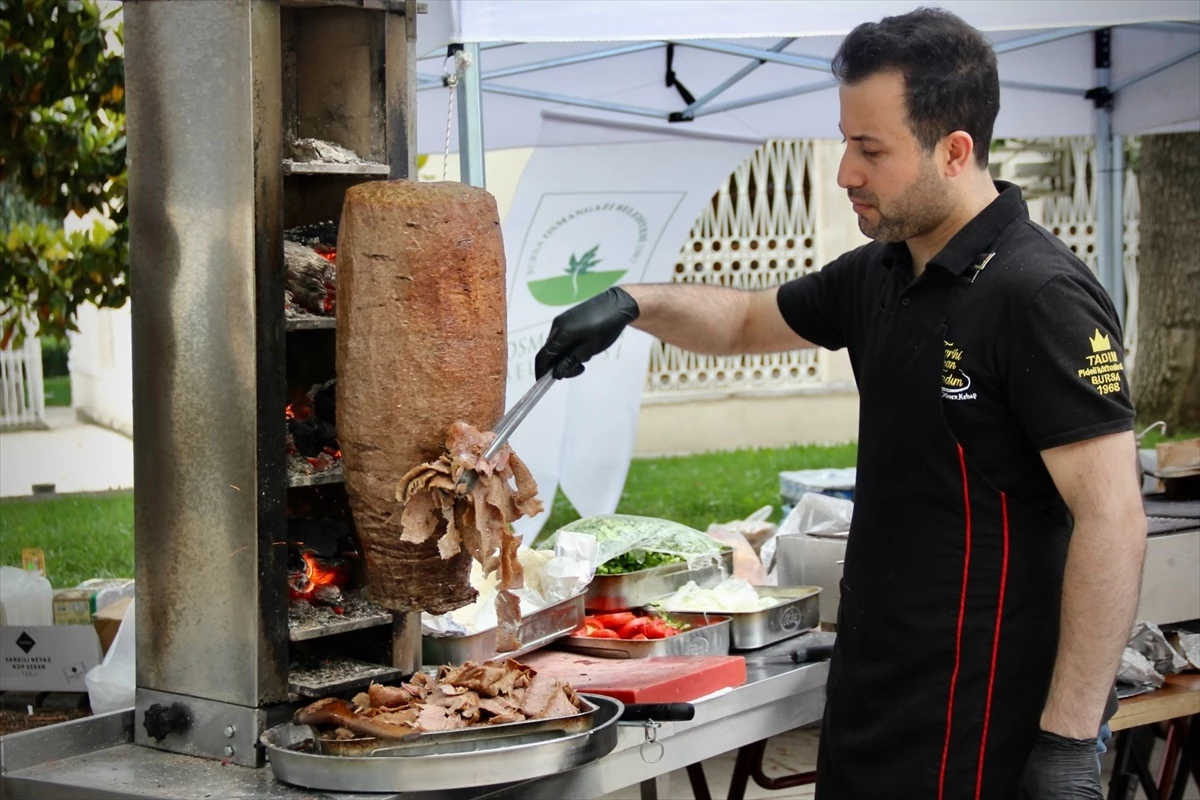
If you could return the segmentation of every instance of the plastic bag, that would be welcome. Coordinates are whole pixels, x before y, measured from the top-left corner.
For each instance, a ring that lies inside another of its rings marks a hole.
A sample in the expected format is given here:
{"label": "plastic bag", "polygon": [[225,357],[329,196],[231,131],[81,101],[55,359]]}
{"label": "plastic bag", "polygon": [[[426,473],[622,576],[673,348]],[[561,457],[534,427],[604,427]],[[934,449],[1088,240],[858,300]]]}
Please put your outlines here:
{"label": "plastic bag", "polygon": [[802,494],[796,505],[780,524],[775,535],[765,543],[760,551],[760,557],[767,571],[767,585],[774,585],[775,559],[778,537],[786,535],[812,535],[842,538],[848,536],[854,505],[852,501],[811,492]]}
{"label": "plastic bag", "polygon": [[734,576],[754,585],[762,585],[766,579],[766,571],[759,556],[751,544],[738,527],[737,521],[724,524],[711,524],[706,532],[708,536],[721,543],[733,547]]}
{"label": "plastic bag", "polygon": [[595,537],[597,545],[597,574],[621,574],[676,561],[685,562],[693,568],[719,562],[721,553],[729,548],[701,532],[680,523],[657,518],[615,514],[583,518],[563,527],[552,536],[550,542],[555,543],[564,532],[584,533]]}
{"label": "plastic bag", "polygon": [[35,572],[15,567],[3,566],[0,570],[0,625],[15,626],[47,626],[53,624],[53,590],[50,583],[46,578]]}
{"label": "plastic bag", "polygon": [[[524,575],[524,587],[513,591],[520,601],[521,615],[525,616],[586,590],[596,569],[596,546],[593,537],[578,534],[567,534],[560,539],[554,551],[537,550],[521,547],[517,553]],[[465,636],[496,627],[495,597],[498,590],[499,576],[498,571],[485,578],[479,562],[472,562],[470,583],[478,592],[477,600],[468,605],[442,615],[421,614],[423,635],[440,636]]]}
{"label": "plastic bag", "polygon": [[779,526],[778,536],[798,533],[808,535],[848,535],[852,518],[854,503],[848,500],[817,493],[806,492],[802,495],[794,508]]}
{"label": "plastic bag", "polygon": [[136,619],[134,598],[130,603],[111,645],[102,662],[88,671],[84,677],[93,714],[100,714],[132,707],[135,703],[136,675]]}

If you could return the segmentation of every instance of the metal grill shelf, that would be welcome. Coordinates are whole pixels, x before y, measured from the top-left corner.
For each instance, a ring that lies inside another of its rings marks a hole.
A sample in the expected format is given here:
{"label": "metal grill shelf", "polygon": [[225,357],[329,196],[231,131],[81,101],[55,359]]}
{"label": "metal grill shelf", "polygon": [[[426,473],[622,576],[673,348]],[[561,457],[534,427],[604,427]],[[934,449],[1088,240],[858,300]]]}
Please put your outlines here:
{"label": "metal grill shelf", "polygon": [[327,329],[332,330],[336,328],[336,318],[306,315],[302,316],[290,317],[286,319],[286,330],[290,331],[309,330],[320,330]]}
{"label": "metal grill shelf", "polygon": [[289,676],[289,691],[301,697],[317,698],[366,687],[372,682],[388,681],[400,677],[401,672],[395,668],[344,658],[331,658],[324,661],[320,667],[305,669],[291,669]]}
{"label": "metal grill shelf", "polygon": [[316,639],[362,629],[392,624],[392,614],[381,610],[374,614],[342,619],[338,619],[328,622],[317,622],[306,625],[289,626],[289,640],[295,642]]}
{"label": "metal grill shelf", "polygon": [[289,475],[288,482],[289,487],[300,487],[344,483],[344,472],[342,466],[339,464],[325,471],[309,475]]}
{"label": "metal grill shelf", "polygon": [[387,164],[369,163],[337,163],[284,161],[281,166],[284,176],[295,175],[331,175],[354,176],[389,176],[391,168]]}

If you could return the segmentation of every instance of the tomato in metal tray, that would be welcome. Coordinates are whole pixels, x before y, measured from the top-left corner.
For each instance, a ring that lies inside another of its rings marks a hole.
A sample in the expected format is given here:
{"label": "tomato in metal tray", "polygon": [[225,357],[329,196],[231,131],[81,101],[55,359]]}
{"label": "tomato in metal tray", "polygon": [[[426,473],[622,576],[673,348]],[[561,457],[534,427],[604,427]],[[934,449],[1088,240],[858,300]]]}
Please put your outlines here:
{"label": "tomato in metal tray", "polygon": [[572,635],[593,638],[632,640],[642,640],[661,639],[676,635],[689,627],[675,622],[668,617],[662,616],[639,615],[633,612],[619,612],[585,617],[582,625],[574,631]]}

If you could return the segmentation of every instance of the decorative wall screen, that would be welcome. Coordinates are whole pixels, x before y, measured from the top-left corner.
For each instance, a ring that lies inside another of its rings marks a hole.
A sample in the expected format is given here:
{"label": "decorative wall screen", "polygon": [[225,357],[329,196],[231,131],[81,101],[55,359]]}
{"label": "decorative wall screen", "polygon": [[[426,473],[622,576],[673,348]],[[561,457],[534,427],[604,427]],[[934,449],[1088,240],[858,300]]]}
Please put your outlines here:
{"label": "decorative wall screen", "polygon": [[[1069,139],[1057,139],[1054,144],[1070,151],[1068,178],[1060,193],[1047,196],[1044,201],[1041,224],[1061,239],[1095,272],[1096,268],[1096,205],[1092,179],[1096,169],[1093,137],[1074,137]],[[1124,253],[1123,266],[1126,282],[1125,337],[1126,369],[1131,371],[1136,351],[1138,278],[1137,268],[1139,239],[1140,200],[1136,176],[1131,170],[1126,170],[1124,181],[1123,211],[1124,223]]]}
{"label": "decorative wall screen", "polygon": [[[776,140],[763,145],[735,170],[726,184],[720,187],[694,226],[675,266],[674,282],[707,283],[743,289],[764,289],[818,268],[814,244],[816,234],[813,210],[813,149],[810,141]],[[689,399],[705,395],[765,390],[785,391],[820,384],[819,351],[808,349],[768,355],[724,357],[695,355],[657,341],[652,351],[646,386],[647,395],[656,399]]]}
{"label": "decorative wall screen", "polygon": [[[815,240],[819,234],[814,212],[813,193],[822,191],[813,174],[814,156],[812,141],[775,140],[756,150],[717,192],[693,228],[675,266],[674,281],[709,283],[745,289],[766,288],[822,267],[816,260]],[[821,385],[820,350],[801,350],[764,356],[723,357],[701,356],[658,342],[653,346],[645,389],[647,399],[655,401],[685,400],[741,393],[782,394]],[[1092,137],[1077,137],[1047,141],[1048,149],[1069,152],[1067,167],[1054,192],[1044,197],[1041,223],[1066,243],[1094,272],[1096,268],[1096,216],[1092,177],[1096,168]],[[1125,249],[1124,264],[1127,286],[1125,337],[1127,366],[1131,365],[1136,352],[1138,223],[1140,204],[1135,175],[1127,170],[1124,197]]]}

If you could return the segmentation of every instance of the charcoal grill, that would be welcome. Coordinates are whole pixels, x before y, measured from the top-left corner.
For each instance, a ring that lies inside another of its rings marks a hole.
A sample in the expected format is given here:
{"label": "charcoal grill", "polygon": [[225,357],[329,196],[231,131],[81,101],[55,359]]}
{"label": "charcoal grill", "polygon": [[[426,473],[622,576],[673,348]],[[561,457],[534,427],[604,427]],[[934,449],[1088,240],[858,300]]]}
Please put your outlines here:
{"label": "charcoal grill", "polygon": [[[334,230],[346,188],[362,181],[414,175],[416,3],[411,0],[129,0],[124,3],[132,270],[135,437],[135,543],[138,627],[135,741],[140,745],[248,766],[262,767],[261,732],[289,715],[296,702],[411,673],[420,668],[420,614],[391,614],[364,601],[360,587],[348,587],[344,606],[289,619],[289,551],[295,559],[296,534],[289,535],[289,513],[348,518],[340,468],[304,474],[290,470],[284,407],[334,376],[335,317],[285,312],[284,232]],[[312,163],[294,159],[288,142],[314,138],[351,150],[358,158],[348,163]]]}

